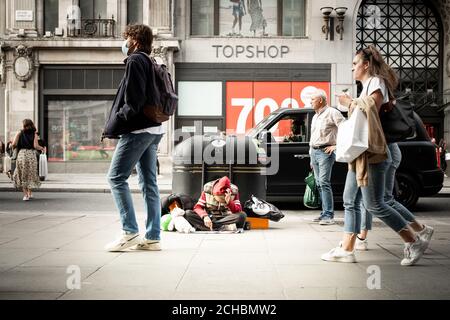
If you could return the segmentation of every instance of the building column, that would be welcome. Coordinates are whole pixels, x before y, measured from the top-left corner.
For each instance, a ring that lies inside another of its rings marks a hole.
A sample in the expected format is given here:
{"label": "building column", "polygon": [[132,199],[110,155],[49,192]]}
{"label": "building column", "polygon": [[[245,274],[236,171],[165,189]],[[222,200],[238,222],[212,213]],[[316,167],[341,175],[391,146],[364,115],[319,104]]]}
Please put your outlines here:
{"label": "building column", "polygon": [[25,32],[23,36],[36,37],[37,35],[37,18],[38,14],[35,0],[6,0],[6,29],[8,33],[13,34],[18,34],[22,28]]}

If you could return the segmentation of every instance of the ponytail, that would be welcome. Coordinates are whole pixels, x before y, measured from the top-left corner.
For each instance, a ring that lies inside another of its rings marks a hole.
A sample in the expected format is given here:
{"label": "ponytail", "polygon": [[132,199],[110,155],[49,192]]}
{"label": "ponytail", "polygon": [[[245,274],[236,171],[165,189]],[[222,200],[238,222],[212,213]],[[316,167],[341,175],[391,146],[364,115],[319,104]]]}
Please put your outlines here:
{"label": "ponytail", "polygon": [[369,61],[369,74],[372,76],[376,76],[381,78],[384,80],[388,90],[390,100],[394,99],[394,93],[399,83],[399,79],[395,71],[385,62],[383,57],[378,49],[374,45],[369,45],[367,48],[358,50],[356,54],[360,54],[364,61]]}

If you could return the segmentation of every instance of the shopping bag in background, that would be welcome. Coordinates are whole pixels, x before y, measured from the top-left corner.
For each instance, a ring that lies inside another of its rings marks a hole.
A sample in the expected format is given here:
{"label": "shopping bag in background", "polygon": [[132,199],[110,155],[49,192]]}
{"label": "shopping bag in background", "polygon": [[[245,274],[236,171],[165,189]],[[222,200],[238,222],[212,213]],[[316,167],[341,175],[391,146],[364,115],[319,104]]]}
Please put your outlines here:
{"label": "shopping bag in background", "polygon": [[311,171],[305,179],[306,187],[303,199],[303,203],[305,207],[313,209],[317,209],[321,206],[321,202],[320,195],[319,191],[317,187],[313,171]]}
{"label": "shopping bag in background", "polygon": [[40,154],[39,161],[39,176],[41,181],[43,181],[47,178],[48,174],[48,167],[46,154]]}

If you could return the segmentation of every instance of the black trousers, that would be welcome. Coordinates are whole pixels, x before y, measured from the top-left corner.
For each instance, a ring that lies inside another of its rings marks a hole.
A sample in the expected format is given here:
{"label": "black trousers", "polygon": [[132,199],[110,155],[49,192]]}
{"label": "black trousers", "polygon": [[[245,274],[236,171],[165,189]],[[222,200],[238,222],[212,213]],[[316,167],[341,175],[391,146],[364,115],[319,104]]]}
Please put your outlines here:
{"label": "black trousers", "polygon": [[[243,211],[238,213],[234,213],[229,215],[221,216],[223,217],[210,216],[213,224],[213,230],[219,230],[222,226],[232,224],[236,224],[237,228],[243,228],[246,220],[246,215]],[[191,210],[186,210],[185,215],[186,220],[198,231],[210,231],[209,227],[206,227],[202,218],[195,212]]]}

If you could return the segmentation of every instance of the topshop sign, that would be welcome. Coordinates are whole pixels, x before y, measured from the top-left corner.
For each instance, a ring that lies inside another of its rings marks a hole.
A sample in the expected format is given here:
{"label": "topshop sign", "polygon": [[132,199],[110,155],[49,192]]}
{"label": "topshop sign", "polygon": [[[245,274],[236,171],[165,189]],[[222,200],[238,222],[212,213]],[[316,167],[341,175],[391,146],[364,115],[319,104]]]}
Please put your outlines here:
{"label": "topshop sign", "polygon": [[263,45],[212,45],[212,46],[215,50],[216,58],[228,58],[226,59],[237,58],[260,59],[269,58],[273,59],[278,58],[283,58],[290,52],[290,48],[285,45],[276,46],[278,45],[271,45],[269,46]]}

